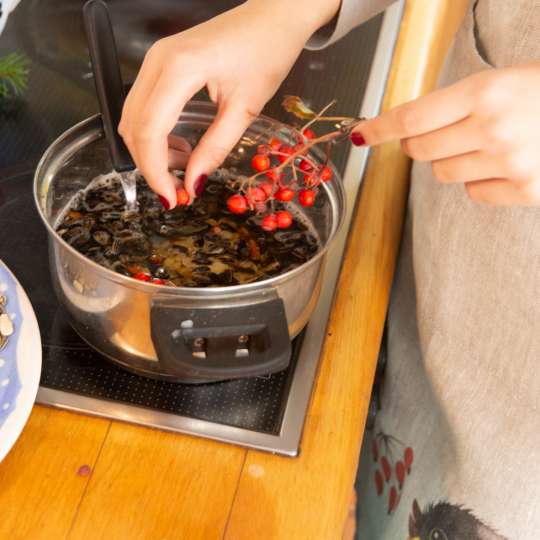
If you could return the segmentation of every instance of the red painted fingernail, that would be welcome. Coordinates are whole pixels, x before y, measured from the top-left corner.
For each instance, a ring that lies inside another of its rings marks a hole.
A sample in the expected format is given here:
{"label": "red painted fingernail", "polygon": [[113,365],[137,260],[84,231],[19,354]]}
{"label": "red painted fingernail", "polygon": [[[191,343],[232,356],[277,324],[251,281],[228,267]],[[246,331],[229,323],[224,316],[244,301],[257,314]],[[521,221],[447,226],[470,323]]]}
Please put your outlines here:
{"label": "red painted fingernail", "polygon": [[158,195],[158,197],[165,210],[169,210],[170,208],[170,204],[168,200],[164,197],[160,195]]}
{"label": "red painted fingernail", "polygon": [[350,136],[351,141],[354,145],[358,146],[362,146],[366,144],[365,138],[359,133],[353,132]]}
{"label": "red painted fingernail", "polygon": [[195,184],[195,192],[196,196],[200,196],[203,192],[206,184],[207,179],[207,175],[205,174],[201,174],[203,175],[200,175]]}

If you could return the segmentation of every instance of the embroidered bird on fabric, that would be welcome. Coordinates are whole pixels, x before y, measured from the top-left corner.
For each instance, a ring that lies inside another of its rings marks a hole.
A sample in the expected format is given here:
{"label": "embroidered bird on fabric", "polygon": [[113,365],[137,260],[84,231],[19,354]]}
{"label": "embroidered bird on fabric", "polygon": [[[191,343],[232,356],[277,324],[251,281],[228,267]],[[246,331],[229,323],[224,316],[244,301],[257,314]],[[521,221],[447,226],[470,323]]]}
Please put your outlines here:
{"label": "embroidered bird on fabric", "polygon": [[422,512],[416,499],[414,499],[412,507],[412,511],[409,517],[409,540],[507,540],[507,538],[499,534],[483,523],[469,510],[457,505],[453,505],[447,502],[440,502],[428,505]]}

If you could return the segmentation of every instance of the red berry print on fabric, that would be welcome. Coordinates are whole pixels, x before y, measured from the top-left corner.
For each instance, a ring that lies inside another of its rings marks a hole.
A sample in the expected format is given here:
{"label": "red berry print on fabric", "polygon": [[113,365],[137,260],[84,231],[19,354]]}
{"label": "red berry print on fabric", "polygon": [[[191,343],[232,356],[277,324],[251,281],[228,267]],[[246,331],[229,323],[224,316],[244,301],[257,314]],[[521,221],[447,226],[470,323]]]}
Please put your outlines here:
{"label": "red berry print on fabric", "polygon": [[407,470],[407,473],[410,473],[413,461],[413,452],[412,448],[408,447],[404,449],[404,460],[405,466]]}
{"label": "red berry print on fabric", "polygon": [[384,490],[384,482],[383,477],[380,471],[381,470],[377,470],[376,469],[374,478],[375,482],[376,492],[377,490],[377,495],[381,496]]}
{"label": "red berry print on fabric", "polygon": [[382,431],[378,431],[373,437],[371,443],[371,455],[374,462],[378,465],[374,474],[375,489],[378,496],[386,496],[386,501],[388,514],[392,514],[398,506],[406,481],[407,476],[411,473],[414,456],[413,449],[405,444],[394,436],[387,434]]}
{"label": "red berry print on fabric", "polygon": [[398,492],[395,486],[391,486],[388,497],[388,514],[390,514],[396,509],[399,502],[399,497]]}

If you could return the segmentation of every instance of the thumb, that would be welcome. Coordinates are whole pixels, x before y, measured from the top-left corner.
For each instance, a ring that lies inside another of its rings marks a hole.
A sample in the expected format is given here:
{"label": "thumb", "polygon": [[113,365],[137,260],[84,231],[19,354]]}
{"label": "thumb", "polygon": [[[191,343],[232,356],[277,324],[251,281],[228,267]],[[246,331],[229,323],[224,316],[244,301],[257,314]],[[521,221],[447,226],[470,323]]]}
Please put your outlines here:
{"label": "thumb", "polygon": [[257,115],[252,112],[244,104],[237,103],[233,104],[222,104],[214,121],[195,148],[189,160],[186,171],[185,182],[186,189],[192,198],[196,197],[206,176],[220,166]]}

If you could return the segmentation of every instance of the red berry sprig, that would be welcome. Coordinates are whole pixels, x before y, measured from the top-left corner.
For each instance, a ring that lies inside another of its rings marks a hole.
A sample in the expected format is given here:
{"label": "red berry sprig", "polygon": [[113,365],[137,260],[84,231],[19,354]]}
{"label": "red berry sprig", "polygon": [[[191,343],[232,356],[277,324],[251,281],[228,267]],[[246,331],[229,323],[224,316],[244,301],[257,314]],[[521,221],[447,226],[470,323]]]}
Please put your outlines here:
{"label": "red berry sprig", "polygon": [[[261,218],[261,227],[267,231],[289,227],[292,223],[292,214],[286,210],[276,211],[275,205],[289,203],[297,197],[298,203],[303,207],[314,207],[321,183],[331,181],[334,172],[328,165],[331,149],[335,143],[346,138],[360,119],[324,116],[325,112],[334,102],[330,103],[318,113],[311,111],[299,97],[287,96],[283,103],[284,109],[309,122],[299,130],[292,128],[283,140],[277,136],[272,137],[265,143],[256,145],[256,152],[251,159],[251,165],[255,173],[249,177],[237,177],[231,181],[231,186],[236,193],[230,196],[226,203],[231,213],[242,214],[248,211],[255,211]],[[328,133],[318,136],[310,126],[323,121],[338,122],[337,129]],[[325,142],[326,156],[323,163],[318,162],[309,152],[311,148]]]}

